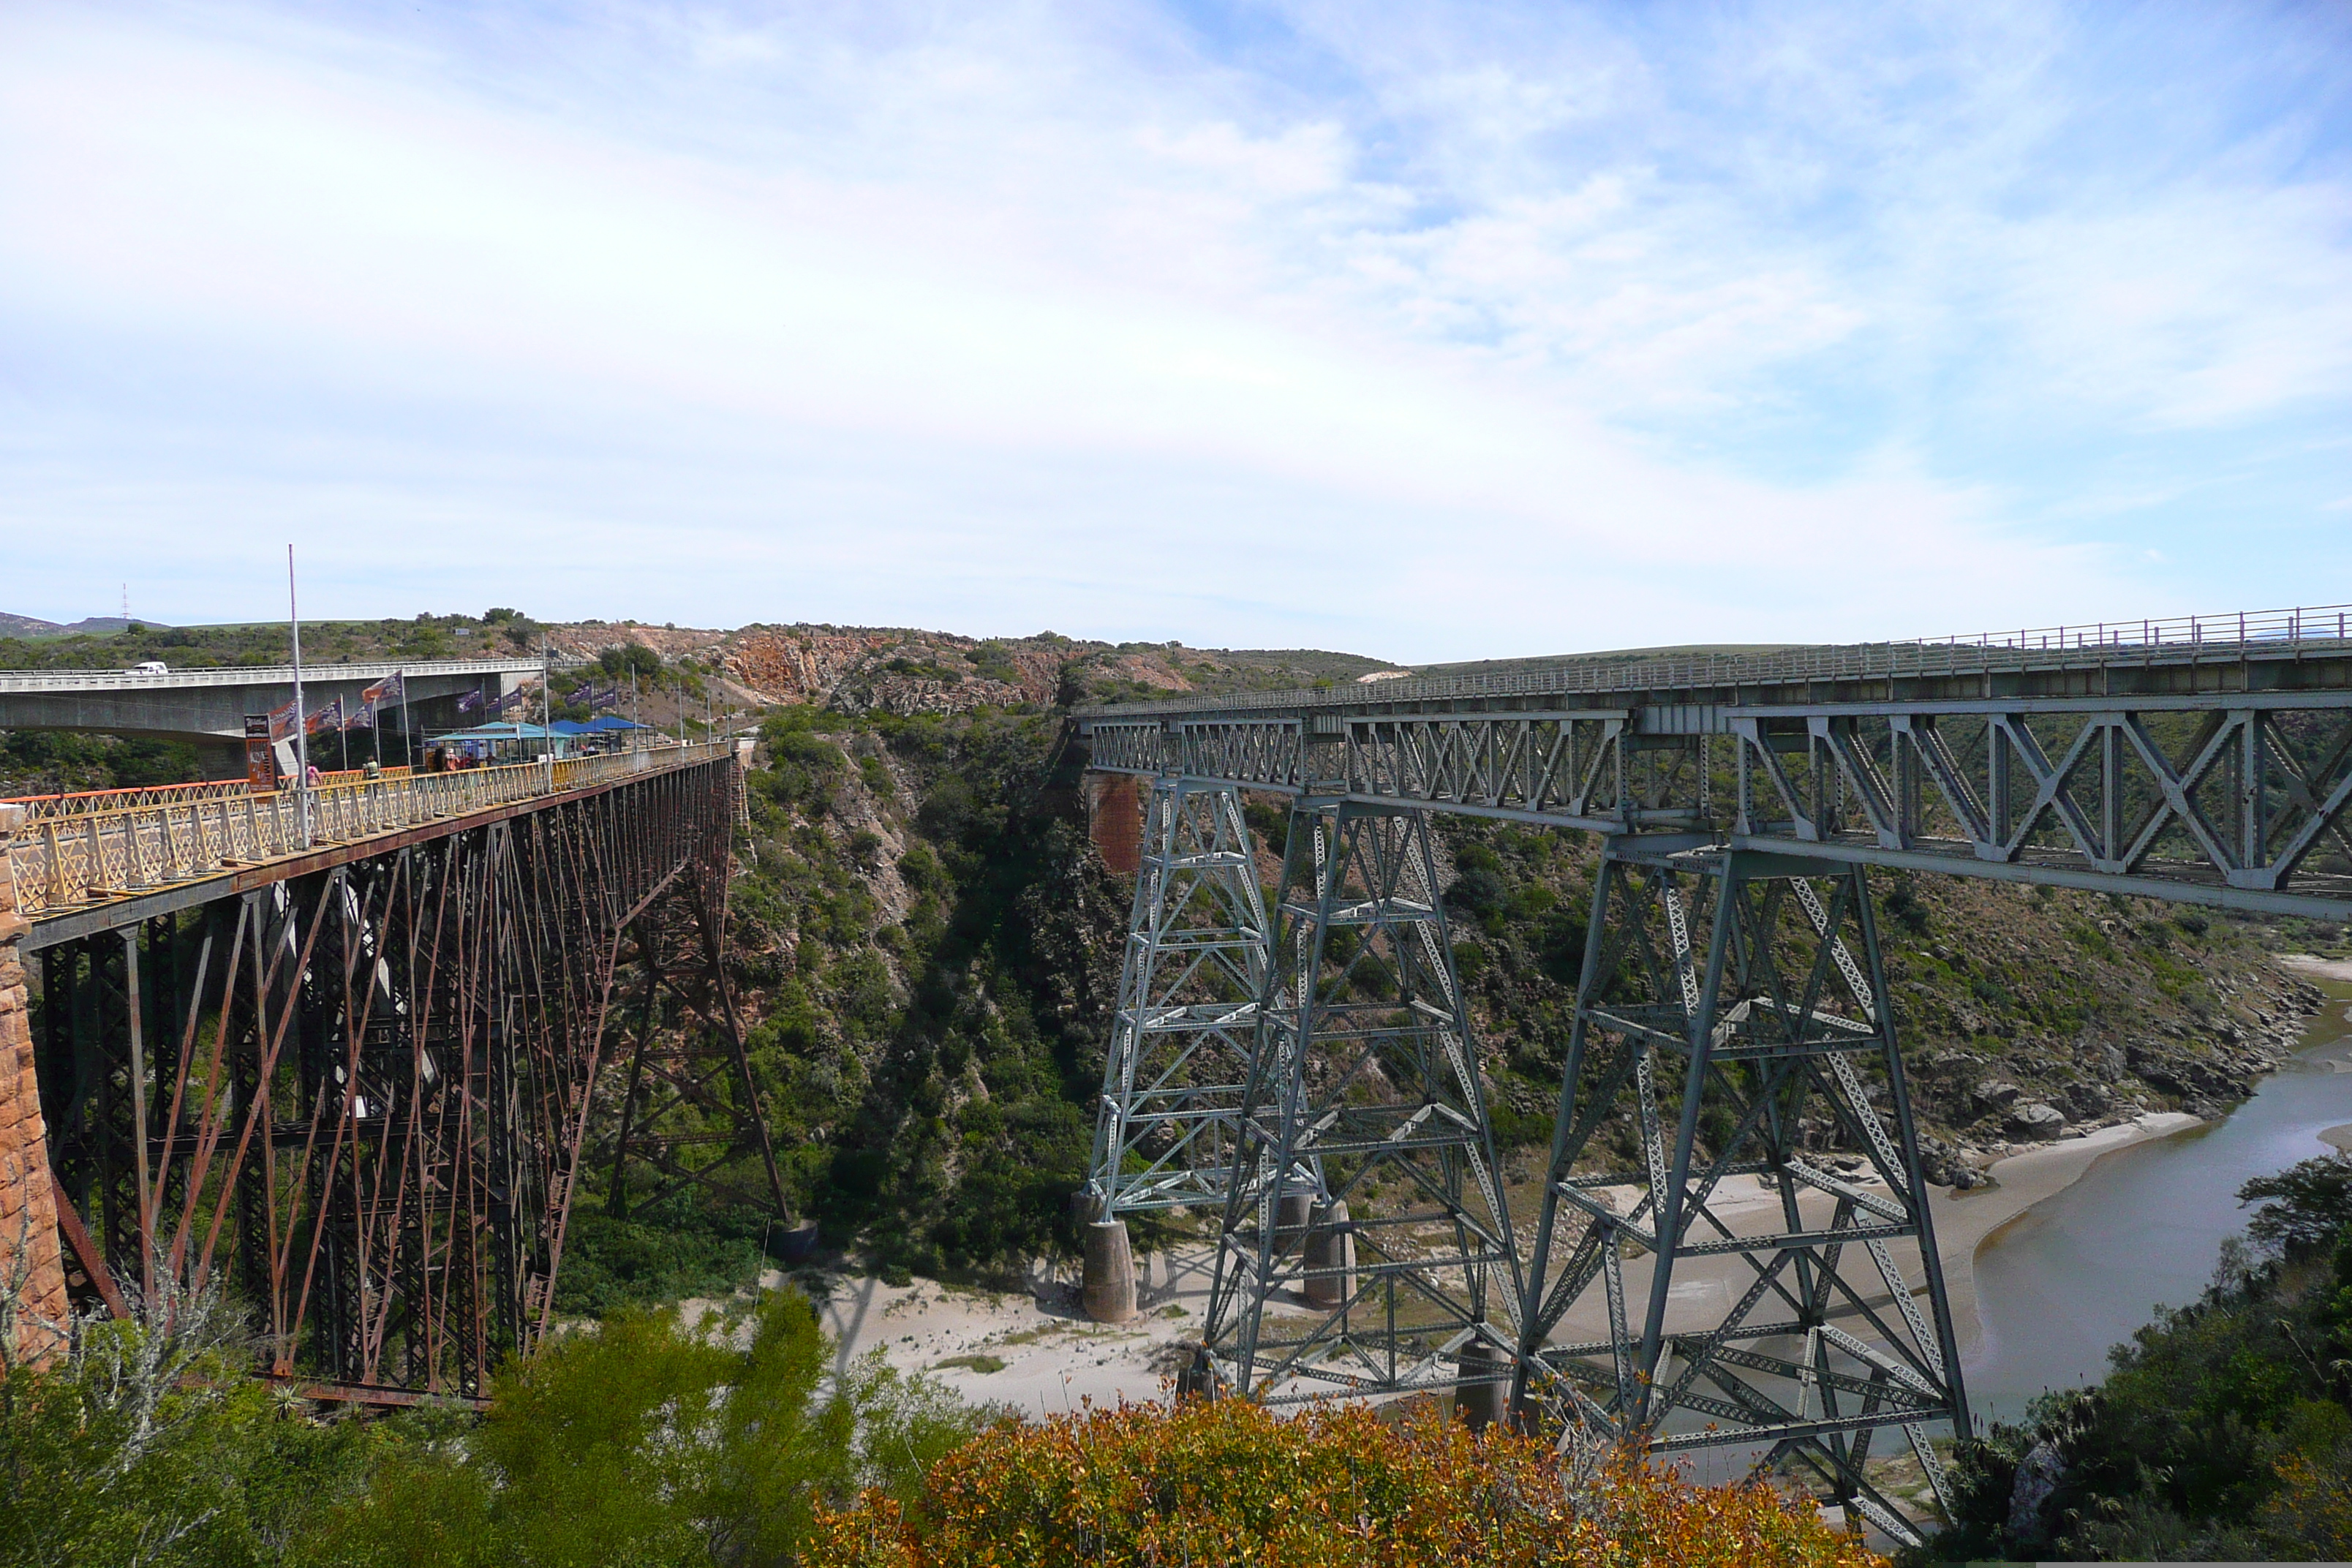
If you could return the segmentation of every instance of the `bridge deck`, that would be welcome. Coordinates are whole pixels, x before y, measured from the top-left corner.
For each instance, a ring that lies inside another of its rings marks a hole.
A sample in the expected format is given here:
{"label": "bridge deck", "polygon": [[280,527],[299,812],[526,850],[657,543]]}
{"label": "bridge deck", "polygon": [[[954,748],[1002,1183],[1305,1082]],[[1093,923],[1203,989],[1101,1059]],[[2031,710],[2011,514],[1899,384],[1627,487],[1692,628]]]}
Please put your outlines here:
{"label": "bridge deck", "polygon": [[[0,670],[0,695],[82,692],[148,692],[290,685],[296,673],[292,666],[236,665],[191,668],[151,674],[121,669]],[[305,666],[303,679],[311,685],[380,680],[399,673],[417,679],[454,676],[467,679],[494,675],[536,675],[541,668],[541,658],[534,657],[339,663]]]}
{"label": "bridge deck", "polygon": [[0,802],[0,862],[13,883],[17,912],[32,923],[25,945],[34,949],[394,847],[415,837],[538,807],[619,783],[730,754],[737,743],[728,741],[430,774],[407,773],[332,783],[310,791],[310,827],[305,833],[302,791],[255,792],[242,781]]}

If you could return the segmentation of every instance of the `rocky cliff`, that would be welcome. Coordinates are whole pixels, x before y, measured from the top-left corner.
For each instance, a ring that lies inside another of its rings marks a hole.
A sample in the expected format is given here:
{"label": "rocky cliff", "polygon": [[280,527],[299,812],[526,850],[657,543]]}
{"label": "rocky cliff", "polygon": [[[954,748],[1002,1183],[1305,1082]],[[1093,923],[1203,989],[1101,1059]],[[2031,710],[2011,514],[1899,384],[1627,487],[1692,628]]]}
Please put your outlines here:
{"label": "rocky cliff", "polygon": [[569,656],[594,658],[608,648],[636,646],[723,679],[740,700],[765,704],[807,704],[853,714],[941,715],[1021,705],[1145,700],[1181,692],[1278,689],[1358,679],[1391,669],[1381,659],[1309,650],[1195,650],[1175,644],[1114,644],[1081,641],[1049,633],[1018,638],[971,638],[940,632],[814,625],[755,626],[722,632],[625,623],[591,623],[555,628],[551,641]]}

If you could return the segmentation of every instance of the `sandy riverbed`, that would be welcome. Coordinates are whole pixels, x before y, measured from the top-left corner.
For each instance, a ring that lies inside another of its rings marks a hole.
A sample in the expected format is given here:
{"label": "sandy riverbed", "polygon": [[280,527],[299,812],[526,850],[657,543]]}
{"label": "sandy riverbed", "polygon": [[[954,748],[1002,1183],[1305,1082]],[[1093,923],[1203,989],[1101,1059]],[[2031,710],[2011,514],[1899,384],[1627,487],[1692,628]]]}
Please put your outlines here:
{"label": "sandy riverbed", "polygon": [[[1183,1341],[1198,1338],[1205,1310],[1213,1248],[1197,1245],[1139,1260],[1145,1279],[1144,1310],[1136,1321],[1114,1327],[1089,1322],[1078,1305],[1071,1271],[1042,1271],[1030,1291],[999,1294],[925,1281],[892,1288],[871,1277],[835,1277],[823,1308],[843,1362],[878,1350],[891,1365],[930,1373],[968,1399],[1005,1404],[1034,1416],[1076,1409],[1081,1403],[1163,1398],[1181,1359]],[[1963,1194],[1932,1188],[1932,1212],[1959,1340],[1965,1353],[1980,1333],[1972,1260],[1977,1249],[1995,1230],[2076,1180],[2105,1153],[2197,1123],[2194,1117],[2168,1112],[2011,1155],[1991,1168],[1997,1184]],[[1674,1289],[1675,1312],[1710,1310],[1718,1283],[1686,1265]]]}

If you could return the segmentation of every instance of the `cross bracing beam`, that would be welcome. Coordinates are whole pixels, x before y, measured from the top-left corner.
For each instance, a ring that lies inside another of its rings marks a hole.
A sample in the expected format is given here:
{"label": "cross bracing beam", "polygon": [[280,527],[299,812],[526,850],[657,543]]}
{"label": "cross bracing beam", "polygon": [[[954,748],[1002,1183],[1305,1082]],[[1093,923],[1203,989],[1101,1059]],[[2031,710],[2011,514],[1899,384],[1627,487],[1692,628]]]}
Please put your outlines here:
{"label": "cross bracing beam", "polygon": [[[740,775],[731,749],[685,748],[610,779],[583,775],[567,790],[212,874],[38,919],[23,940],[37,969],[35,1055],[62,1226],[80,1235],[83,1289],[114,1306],[123,1289],[226,1278],[257,1312],[272,1375],[347,1397],[398,1404],[425,1394],[474,1398],[501,1356],[528,1351],[549,1330],[569,1216],[583,1167],[624,933],[684,898],[693,905],[691,962],[715,971]],[[721,973],[688,985],[731,1014]]]}
{"label": "cross bracing beam", "polygon": [[1424,813],[1307,800],[1293,810],[1276,902],[1278,919],[1241,1103],[1201,1359],[1192,1376],[1207,1387],[1280,1403],[1333,1394],[1372,1396],[1486,1389],[1507,1382],[1517,1348],[1521,1267],[1438,889],[1438,873]]}
{"label": "cross bracing beam", "polygon": [[1927,1427],[1968,1430],[1967,1404],[1863,868],[1776,856],[1654,851],[1618,842],[1601,858],[1552,1150],[1528,1269],[1517,1392],[1524,1410],[1547,1401],[1561,1418],[1664,1448],[1761,1445],[1769,1462],[1814,1469],[1832,1494],[1907,1541],[1916,1537],[1867,1475],[1875,1432],[1900,1426],[1942,1493]]}
{"label": "cross bracing beam", "polygon": [[1294,721],[1251,721],[1279,740],[1245,749],[1202,746],[1197,734],[1227,727],[1222,718],[1184,715],[1141,722],[1117,710],[1081,718],[1097,768],[1212,779],[1276,793],[1403,804],[1624,837],[1682,833],[1726,847],[2160,898],[2261,911],[2352,919],[2352,658],[2310,662],[2308,677],[2346,682],[2289,691],[1906,701],[1884,700],[1747,706],[1673,704],[1584,710],[1302,711]]}

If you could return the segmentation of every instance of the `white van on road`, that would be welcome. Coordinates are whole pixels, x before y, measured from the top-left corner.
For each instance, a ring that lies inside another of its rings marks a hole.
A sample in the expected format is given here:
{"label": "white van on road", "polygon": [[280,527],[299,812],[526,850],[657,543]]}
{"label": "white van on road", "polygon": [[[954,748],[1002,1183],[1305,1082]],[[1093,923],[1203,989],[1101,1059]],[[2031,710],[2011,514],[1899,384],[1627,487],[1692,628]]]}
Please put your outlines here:
{"label": "white van on road", "polygon": [[142,675],[160,675],[169,673],[169,668],[166,662],[160,660],[147,660],[131,667],[128,673]]}

